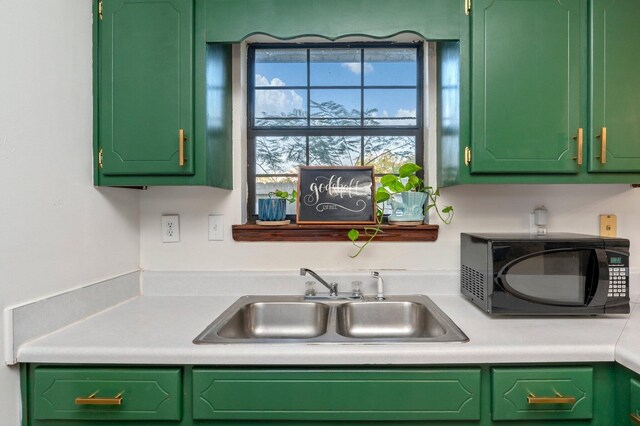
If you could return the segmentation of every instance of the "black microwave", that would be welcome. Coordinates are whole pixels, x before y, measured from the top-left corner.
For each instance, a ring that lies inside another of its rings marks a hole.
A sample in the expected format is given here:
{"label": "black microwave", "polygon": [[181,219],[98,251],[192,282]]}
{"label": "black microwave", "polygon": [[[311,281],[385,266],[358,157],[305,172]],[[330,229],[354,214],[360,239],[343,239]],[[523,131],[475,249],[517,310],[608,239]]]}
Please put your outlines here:
{"label": "black microwave", "polygon": [[525,234],[462,234],[461,235],[461,293],[489,314],[520,315],[581,315],[629,313],[629,240],[625,239],[566,233],[553,233],[541,236]]}

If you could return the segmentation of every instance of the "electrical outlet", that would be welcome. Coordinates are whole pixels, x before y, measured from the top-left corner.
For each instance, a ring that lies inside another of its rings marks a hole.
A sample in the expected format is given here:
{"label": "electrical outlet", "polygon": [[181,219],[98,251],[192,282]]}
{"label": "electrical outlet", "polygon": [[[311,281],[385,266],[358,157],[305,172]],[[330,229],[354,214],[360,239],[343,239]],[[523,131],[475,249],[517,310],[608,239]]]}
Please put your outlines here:
{"label": "electrical outlet", "polygon": [[224,235],[223,231],[224,223],[224,215],[209,215],[208,224],[208,241],[220,241],[224,240]]}
{"label": "electrical outlet", "polygon": [[162,240],[164,243],[171,242],[180,242],[180,232],[179,215],[162,215]]}

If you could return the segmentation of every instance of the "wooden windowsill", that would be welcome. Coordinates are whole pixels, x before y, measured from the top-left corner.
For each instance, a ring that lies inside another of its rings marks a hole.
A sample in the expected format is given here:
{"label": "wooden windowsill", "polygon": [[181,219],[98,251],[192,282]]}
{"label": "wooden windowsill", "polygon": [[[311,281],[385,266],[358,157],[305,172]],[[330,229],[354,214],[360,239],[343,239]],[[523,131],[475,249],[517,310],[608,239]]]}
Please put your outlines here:
{"label": "wooden windowsill", "polygon": [[[364,233],[364,227],[371,228],[375,225],[353,225],[349,224],[329,225],[303,225],[293,224],[278,226],[265,226],[252,223],[232,226],[232,236],[235,241],[252,242],[287,241],[291,242],[326,241],[350,242],[346,233],[351,229],[357,229],[361,234],[359,240],[363,241],[368,238]],[[375,238],[375,242],[427,242],[437,240],[439,226],[426,224],[422,225],[406,226],[383,224],[381,230]]]}

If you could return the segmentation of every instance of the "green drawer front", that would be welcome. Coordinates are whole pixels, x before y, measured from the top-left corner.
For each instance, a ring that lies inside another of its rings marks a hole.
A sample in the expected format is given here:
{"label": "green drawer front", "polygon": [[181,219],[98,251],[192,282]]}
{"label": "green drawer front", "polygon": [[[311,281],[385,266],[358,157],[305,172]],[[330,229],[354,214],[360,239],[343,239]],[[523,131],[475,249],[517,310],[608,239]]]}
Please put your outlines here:
{"label": "green drawer front", "polygon": [[[181,370],[176,368],[170,369],[142,369],[130,368],[124,369],[98,368],[94,369],[56,368],[36,368],[34,376],[34,411],[36,419],[46,420],[50,419],[109,420],[180,420],[182,415],[182,393]],[[120,405],[76,405],[76,397],[85,398],[95,393],[95,398],[112,398],[121,393],[122,400]]]}
{"label": "green drawer front", "polygon": [[[535,420],[552,419],[556,420],[583,419],[591,419],[593,415],[593,372],[591,367],[582,367],[578,368],[492,368],[492,419],[497,420]],[[528,396],[543,397],[574,397],[576,402],[532,404],[528,401]]]}
{"label": "green drawer front", "polygon": [[337,370],[234,370],[194,369],[193,374],[193,419],[334,420],[478,420],[480,416],[480,369],[418,370]]}
{"label": "green drawer front", "polygon": [[630,382],[630,416],[629,420],[631,425],[640,425],[640,382],[636,379],[631,379]]}

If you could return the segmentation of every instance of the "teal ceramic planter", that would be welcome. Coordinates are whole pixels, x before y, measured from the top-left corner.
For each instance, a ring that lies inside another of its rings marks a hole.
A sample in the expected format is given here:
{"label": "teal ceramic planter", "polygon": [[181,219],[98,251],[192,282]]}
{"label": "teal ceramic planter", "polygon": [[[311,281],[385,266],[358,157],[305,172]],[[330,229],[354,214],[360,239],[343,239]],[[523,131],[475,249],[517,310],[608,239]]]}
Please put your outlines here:
{"label": "teal ceramic planter", "polygon": [[258,199],[258,214],[259,220],[264,221],[282,221],[286,219],[286,205],[287,201],[285,199],[277,198],[269,198],[265,199]]}
{"label": "teal ceramic planter", "polygon": [[427,194],[420,192],[403,192],[401,193],[392,195],[390,199],[390,203],[392,207],[392,213],[388,216],[389,223],[416,222],[424,222],[424,205],[427,198]]}

